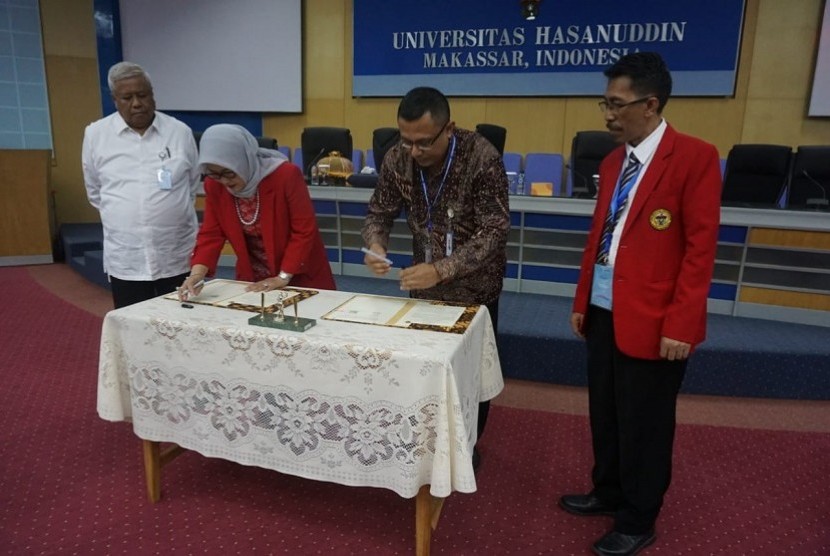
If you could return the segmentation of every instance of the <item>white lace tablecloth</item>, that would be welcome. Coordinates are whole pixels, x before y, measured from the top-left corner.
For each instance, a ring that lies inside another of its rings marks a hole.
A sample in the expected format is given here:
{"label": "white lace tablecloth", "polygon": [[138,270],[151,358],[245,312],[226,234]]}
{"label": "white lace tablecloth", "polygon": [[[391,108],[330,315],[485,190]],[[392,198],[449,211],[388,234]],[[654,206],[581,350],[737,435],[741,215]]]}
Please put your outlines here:
{"label": "white lace tablecloth", "polygon": [[471,492],[477,490],[471,460],[476,431],[478,402],[494,398],[504,386],[490,317],[483,305],[464,335],[322,320],[318,318],[354,295],[346,292],[323,291],[299,304],[301,316],[317,318],[317,325],[303,334],[247,325],[250,312],[198,305],[190,310],[171,300],[158,298],[107,313],[103,324],[100,355],[97,407],[101,419],[132,422],[136,435],[145,440],[172,442],[205,455],[266,468],[289,474],[347,485],[389,488],[405,498],[414,497],[422,485],[429,484],[432,496],[445,497],[454,491]]}

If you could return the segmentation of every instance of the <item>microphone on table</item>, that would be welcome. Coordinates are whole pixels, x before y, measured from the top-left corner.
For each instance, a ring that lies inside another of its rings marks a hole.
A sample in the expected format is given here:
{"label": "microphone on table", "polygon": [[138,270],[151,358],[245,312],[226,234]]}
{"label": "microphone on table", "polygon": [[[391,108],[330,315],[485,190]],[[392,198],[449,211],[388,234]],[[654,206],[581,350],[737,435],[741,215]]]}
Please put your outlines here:
{"label": "microphone on table", "polygon": [[318,153],[313,157],[310,163],[306,167],[308,172],[307,176],[310,185],[316,185],[312,183],[312,169],[316,164],[323,156],[325,152],[325,147],[322,147]]}
{"label": "microphone on table", "polygon": [[[590,179],[579,171],[572,165],[568,163],[564,166],[581,180],[584,191],[586,192],[587,198],[595,198],[598,191],[598,175],[596,175]],[[594,190],[592,193],[591,185],[593,185]]]}
{"label": "microphone on table", "polygon": [[808,173],[806,169],[802,169],[802,175],[806,178],[820,190],[823,196],[819,197],[811,197],[806,199],[805,203],[807,207],[813,207],[817,209],[830,205],[825,187]]}

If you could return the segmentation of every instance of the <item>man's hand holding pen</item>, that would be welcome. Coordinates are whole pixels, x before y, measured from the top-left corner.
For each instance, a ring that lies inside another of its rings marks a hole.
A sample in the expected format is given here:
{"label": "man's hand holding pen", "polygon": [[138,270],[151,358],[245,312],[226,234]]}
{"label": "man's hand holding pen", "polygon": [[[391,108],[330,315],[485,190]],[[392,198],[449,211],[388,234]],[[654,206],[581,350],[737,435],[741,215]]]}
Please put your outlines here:
{"label": "man's hand holding pen", "polygon": [[376,243],[368,248],[362,248],[362,252],[365,254],[364,258],[364,262],[374,274],[381,276],[387,274],[391,269],[392,261],[387,258],[385,248]]}

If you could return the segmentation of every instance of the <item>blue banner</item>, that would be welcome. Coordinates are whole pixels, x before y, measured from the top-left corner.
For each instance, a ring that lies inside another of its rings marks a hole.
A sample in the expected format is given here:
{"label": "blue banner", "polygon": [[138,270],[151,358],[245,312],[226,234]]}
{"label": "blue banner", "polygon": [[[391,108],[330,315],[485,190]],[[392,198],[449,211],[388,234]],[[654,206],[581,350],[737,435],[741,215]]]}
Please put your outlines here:
{"label": "blue banner", "polygon": [[659,51],[672,71],[674,85],[673,96],[732,96],[734,91],[744,12],[744,0],[649,0],[627,1],[541,0],[535,21],[525,21],[519,0],[420,0],[412,2],[389,0],[354,0],[353,95],[359,97],[401,96],[414,86],[431,85],[452,96],[597,96],[603,93],[606,81],[601,72],[625,54],[638,51]]}

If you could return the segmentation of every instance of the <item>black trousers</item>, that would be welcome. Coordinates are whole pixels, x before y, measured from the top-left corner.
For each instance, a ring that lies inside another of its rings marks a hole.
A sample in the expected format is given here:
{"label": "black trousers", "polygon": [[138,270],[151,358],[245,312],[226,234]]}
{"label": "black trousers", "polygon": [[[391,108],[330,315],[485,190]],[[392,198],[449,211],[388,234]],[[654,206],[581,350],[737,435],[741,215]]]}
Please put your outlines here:
{"label": "black trousers", "polygon": [[[480,439],[483,434],[486,424],[490,408],[490,399],[479,403],[478,413],[477,434],[477,438]],[[488,309],[491,319],[495,335],[497,336],[498,332],[498,312],[499,298],[496,298],[496,300],[485,305]]]}
{"label": "black trousers", "polygon": [[588,355],[589,405],[594,461],[592,474],[593,494],[605,502],[617,507],[614,529],[625,534],[642,534],[654,526],[671,480],[673,444],[676,420],[676,401],[688,361],[648,360],[629,357],[618,350],[615,343],[612,312],[592,306],[588,311],[586,335]]}
{"label": "black trousers", "polygon": [[111,289],[115,308],[120,308],[175,291],[187,277],[190,273],[186,273],[176,276],[149,281],[138,281],[124,280],[110,276]]}

